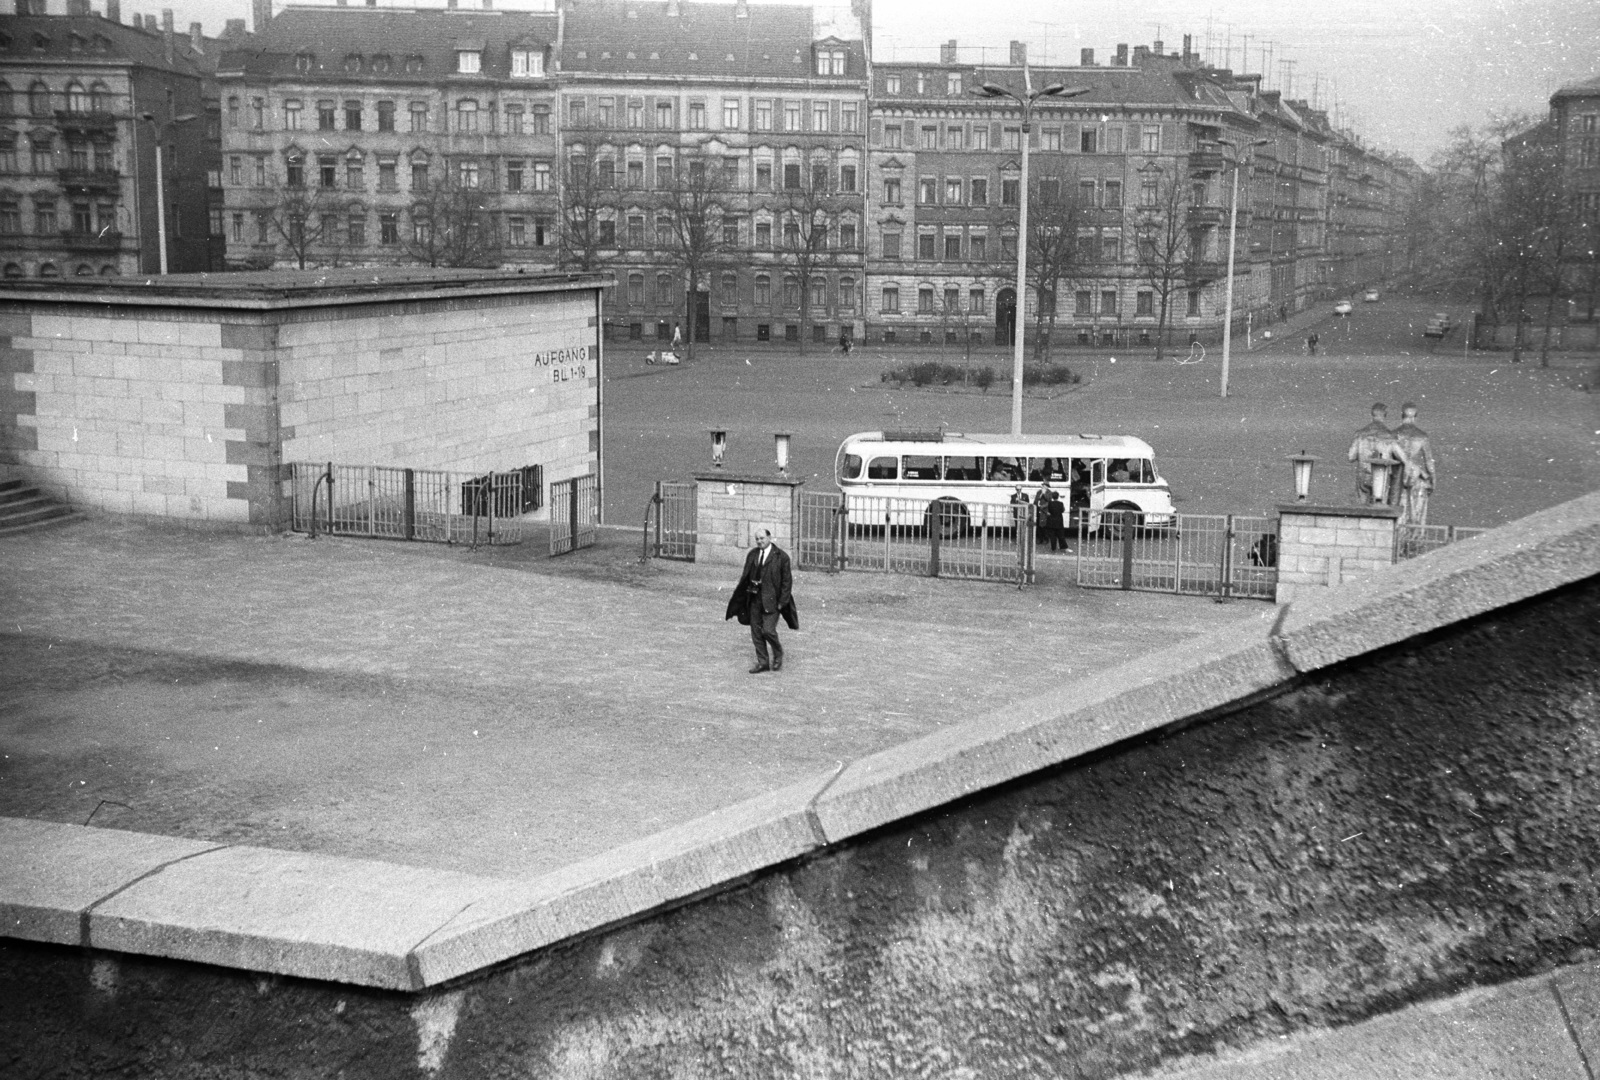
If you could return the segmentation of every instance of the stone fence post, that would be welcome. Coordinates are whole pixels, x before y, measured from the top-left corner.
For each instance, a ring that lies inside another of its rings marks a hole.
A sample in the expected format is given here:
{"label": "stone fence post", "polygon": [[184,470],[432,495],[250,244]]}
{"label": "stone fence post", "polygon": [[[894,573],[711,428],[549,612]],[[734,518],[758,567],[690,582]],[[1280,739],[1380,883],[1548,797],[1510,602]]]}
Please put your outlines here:
{"label": "stone fence post", "polygon": [[697,527],[695,562],[741,566],[746,553],[754,544],[754,530],[759,527],[771,528],[775,544],[794,555],[799,530],[799,492],[804,480],[782,477],[717,473],[696,475]]}
{"label": "stone fence post", "polygon": [[1338,586],[1347,575],[1386,568],[1395,562],[1398,508],[1383,505],[1361,506],[1322,506],[1300,503],[1279,505],[1280,519],[1276,602],[1285,604],[1307,590]]}

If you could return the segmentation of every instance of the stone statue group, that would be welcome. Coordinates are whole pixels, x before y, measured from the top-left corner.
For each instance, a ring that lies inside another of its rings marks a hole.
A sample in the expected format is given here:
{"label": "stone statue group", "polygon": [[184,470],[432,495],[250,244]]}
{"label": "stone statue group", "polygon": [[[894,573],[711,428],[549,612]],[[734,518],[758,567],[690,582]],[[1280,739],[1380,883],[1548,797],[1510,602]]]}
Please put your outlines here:
{"label": "stone statue group", "polygon": [[[1402,406],[1401,425],[1391,430],[1386,424],[1387,408],[1381,402],[1372,405],[1372,421],[1358,431],[1346,457],[1355,464],[1357,497],[1363,505],[1383,504],[1400,508],[1400,524],[1426,525],[1429,499],[1436,482],[1436,463],[1428,435],[1415,423],[1417,407],[1409,402]],[[1381,469],[1384,477],[1374,482]]]}

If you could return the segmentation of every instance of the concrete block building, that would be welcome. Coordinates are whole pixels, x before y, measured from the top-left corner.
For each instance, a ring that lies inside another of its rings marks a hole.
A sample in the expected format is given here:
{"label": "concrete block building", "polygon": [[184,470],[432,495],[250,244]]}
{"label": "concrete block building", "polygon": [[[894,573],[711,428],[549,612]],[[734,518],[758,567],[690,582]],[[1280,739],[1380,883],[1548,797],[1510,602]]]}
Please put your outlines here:
{"label": "concrete block building", "polygon": [[97,282],[93,287],[27,282],[0,289],[0,460],[65,501],[111,511],[275,530],[286,525],[286,465],[300,460],[486,473],[539,466],[545,482],[601,473],[599,294],[606,281],[598,276],[369,271],[191,276]]}

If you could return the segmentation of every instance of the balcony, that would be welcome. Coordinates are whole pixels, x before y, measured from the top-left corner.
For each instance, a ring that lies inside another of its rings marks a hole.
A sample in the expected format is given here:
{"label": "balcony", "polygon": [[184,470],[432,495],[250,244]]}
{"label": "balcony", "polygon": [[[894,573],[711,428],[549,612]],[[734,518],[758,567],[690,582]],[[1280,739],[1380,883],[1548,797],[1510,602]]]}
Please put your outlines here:
{"label": "balcony", "polygon": [[58,180],[68,192],[115,192],[120,190],[121,176],[118,170],[98,170],[65,168],[58,170]]}
{"label": "balcony", "polygon": [[65,231],[60,234],[60,245],[67,250],[75,252],[105,252],[118,250],[122,242],[122,232],[114,230],[102,232],[79,232]]}
{"label": "balcony", "polygon": [[1217,226],[1226,223],[1227,213],[1225,208],[1219,206],[1197,205],[1191,205],[1188,209],[1188,221],[1191,226]]}
{"label": "balcony", "polygon": [[54,116],[57,128],[66,134],[78,132],[86,134],[115,134],[119,118],[109,112],[55,110]]}
{"label": "balcony", "polygon": [[1224,168],[1225,160],[1220,151],[1206,150],[1196,150],[1189,153],[1189,169],[1194,172],[1219,172]]}

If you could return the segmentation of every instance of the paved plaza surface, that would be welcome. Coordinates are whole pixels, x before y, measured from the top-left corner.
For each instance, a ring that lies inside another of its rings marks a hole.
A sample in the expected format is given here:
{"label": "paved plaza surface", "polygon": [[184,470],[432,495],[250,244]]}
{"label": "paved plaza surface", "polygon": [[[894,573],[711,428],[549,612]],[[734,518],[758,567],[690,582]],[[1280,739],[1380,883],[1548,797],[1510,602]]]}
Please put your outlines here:
{"label": "paved plaza surface", "polygon": [[782,674],[751,676],[748,631],[722,616],[736,570],[659,561],[640,565],[637,533],[604,530],[600,547],[551,560],[534,545],[490,550],[324,538],[223,536],[105,519],[0,540],[0,814],[501,875],[538,874],[946,725],[965,721],[1226,623],[1273,617],[1269,603],[1079,590],[1065,585],[1066,560],[1046,557],[1041,586],[1029,589],[866,573],[796,573],[802,631],[785,633],[790,658]]}
{"label": "paved plaza surface", "polygon": [[[1550,369],[1540,368],[1536,349],[1514,366],[1508,353],[1463,353],[1459,331],[1440,346],[1421,337],[1429,313],[1447,308],[1464,321],[1464,308],[1397,293],[1376,304],[1358,304],[1349,319],[1331,317],[1331,301],[1274,326],[1270,344],[1256,332],[1249,352],[1241,334],[1231,359],[1229,398],[1219,398],[1220,348],[1195,365],[1153,361],[1153,353],[1065,351],[1057,359],[1083,375],[1083,382],[1047,397],[1029,391],[1024,403],[1024,431],[1139,435],[1149,441],[1181,512],[1259,514],[1294,496],[1288,456],[1304,450],[1318,456],[1312,498],[1343,504],[1354,498],[1354,478],[1345,452],[1374,401],[1386,402],[1394,425],[1403,401],[1415,401],[1440,463],[1440,480],[1431,505],[1432,524],[1494,526],[1600,488],[1600,397],[1578,388],[1599,378],[1595,354],[1553,354]],[[889,428],[995,432],[1010,430],[1010,357],[989,348],[973,358],[973,367],[992,366],[999,378],[988,394],[943,388],[891,390],[879,381],[883,371],[925,358],[961,364],[962,350],[860,348],[850,356],[715,347],[678,368],[648,367],[625,342],[608,350],[606,465],[608,521],[639,521],[654,479],[687,479],[709,467],[709,426],[729,429],[728,468],[766,472],[773,468],[773,431],[793,431],[792,472],[817,490],[831,490],[837,446],[851,432]],[[1318,357],[1305,354],[1305,335],[1319,334]]]}

